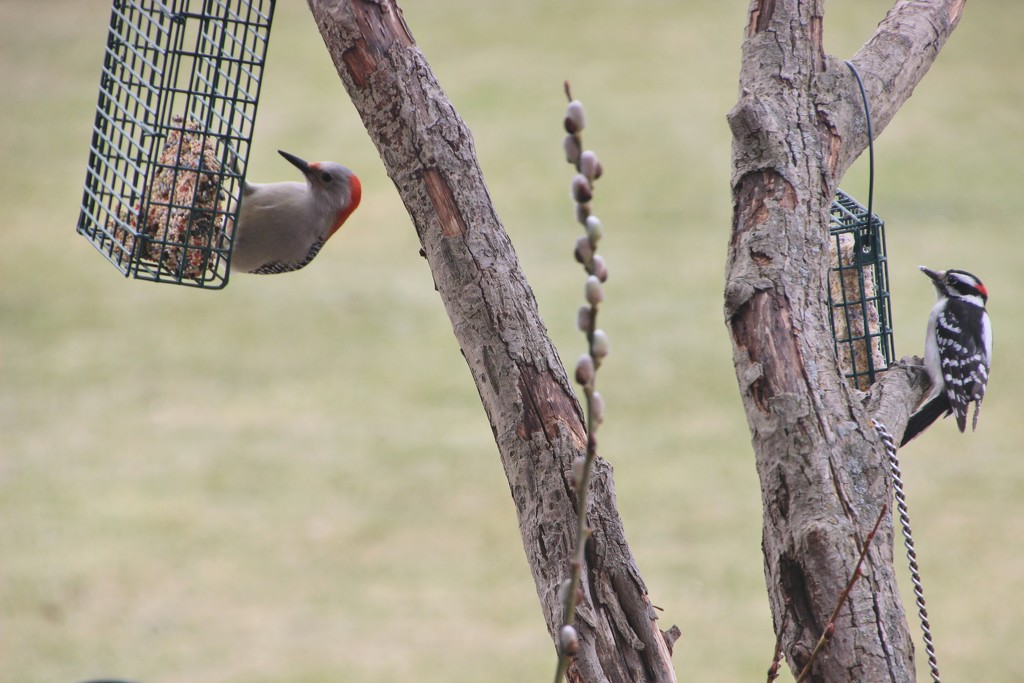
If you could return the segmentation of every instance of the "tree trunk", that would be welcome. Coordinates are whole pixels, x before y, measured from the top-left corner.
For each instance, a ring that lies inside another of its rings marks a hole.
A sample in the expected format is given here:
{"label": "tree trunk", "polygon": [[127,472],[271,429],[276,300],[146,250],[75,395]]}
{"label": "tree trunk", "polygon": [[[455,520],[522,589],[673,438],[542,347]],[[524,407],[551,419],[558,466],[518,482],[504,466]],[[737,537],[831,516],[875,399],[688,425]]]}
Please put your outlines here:
{"label": "tree trunk", "polygon": [[[561,626],[560,587],[569,574],[576,529],[575,493],[570,483],[571,461],[585,453],[586,436],[581,409],[537,310],[536,301],[488,195],[470,133],[440,87],[393,0],[307,0],[343,82],[410,215],[490,423],[514,500],[522,539],[548,628],[553,636]],[[617,508],[610,466],[600,460],[595,467],[588,520],[594,531],[583,570],[583,598],[576,621],[581,645],[569,676],[578,681],[674,681],[667,641],[660,631],[643,581],[628,547]]]}
{"label": "tree trunk", "polygon": [[[751,431],[762,492],[764,569],[774,623],[791,669],[801,671],[853,571],[863,540],[891,495],[884,452],[869,422],[874,416],[899,435],[928,383],[914,364],[900,364],[885,372],[868,397],[849,387],[839,373],[825,305],[829,264],[828,209],[841,176],[868,144],[861,94],[846,64],[823,53],[822,40],[824,0],[751,0],[742,57],[739,101],[728,116],[733,135],[733,229],[729,246],[724,313],[732,337],[737,378]],[[890,515],[870,548],[862,574],[835,624],[834,636],[811,670],[814,682],[914,681],[913,648],[895,579]],[[875,135],[883,130],[923,76],[960,18],[964,0],[899,0],[854,60],[866,86]]]}

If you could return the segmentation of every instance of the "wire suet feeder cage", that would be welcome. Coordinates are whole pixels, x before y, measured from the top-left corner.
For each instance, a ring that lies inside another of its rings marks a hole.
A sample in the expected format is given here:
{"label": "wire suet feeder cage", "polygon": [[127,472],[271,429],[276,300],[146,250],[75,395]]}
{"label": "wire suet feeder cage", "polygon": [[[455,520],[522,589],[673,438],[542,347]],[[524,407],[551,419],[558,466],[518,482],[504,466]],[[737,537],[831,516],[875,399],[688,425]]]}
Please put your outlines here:
{"label": "wire suet feeder cage", "polygon": [[876,216],[868,217],[867,209],[845,193],[839,190],[830,208],[830,240],[831,262],[828,299],[829,317],[840,366],[848,379],[857,389],[866,390],[875,380],[876,374],[886,369],[895,357],[884,233],[884,223]]}
{"label": "wire suet feeder cage", "polygon": [[869,200],[866,208],[842,190],[838,190],[831,205],[829,231],[831,264],[829,273],[828,300],[829,319],[840,368],[853,387],[864,391],[874,382],[878,373],[888,368],[895,358],[894,342],[885,239],[884,223],[872,210],[874,167],[873,137],[866,97],[860,77],[853,65],[847,62],[861,90],[866,115],[869,144]]}
{"label": "wire suet feeder cage", "polygon": [[114,0],[103,64],[78,230],[127,277],[206,288],[222,288],[228,281],[232,233],[245,174],[275,2],[271,0]]}

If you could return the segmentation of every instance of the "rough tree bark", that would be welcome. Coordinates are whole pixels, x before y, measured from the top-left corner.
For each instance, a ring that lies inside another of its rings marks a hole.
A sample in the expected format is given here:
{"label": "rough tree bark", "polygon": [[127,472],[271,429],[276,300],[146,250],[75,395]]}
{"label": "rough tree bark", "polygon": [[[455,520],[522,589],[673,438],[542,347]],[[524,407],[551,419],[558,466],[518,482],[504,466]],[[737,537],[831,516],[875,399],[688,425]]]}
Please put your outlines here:
{"label": "rough tree bark", "polygon": [[[440,87],[393,0],[307,0],[343,82],[412,219],[428,263],[489,420],[514,499],[523,543],[549,630],[553,636],[561,625],[560,587],[568,575],[575,536],[575,494],[569,480],[572,460],[585,452],[586,438],[581,409],[557,354],[550,341],[514,251],[491,202],[477,159],[471,134]],[[643,581],[626,542],[616,503],[610,466],[600,461],[595,468],[588,520],[594,531],[583,570],[583,596],[577,619],[581,647],[569,674],[578,681],[675,681],[670,659],[670,641],[660,630]]]}
{"label": "rough tree bark", "polygon": [[[926,387],[920,368],[905,362],[888,371],[867,397],[850,388],[840,376],[827,319],[828,208],[842,175],[868,144],[861,96],[846,64],[825,54],[822,45],[824,0],[751,0],[742,55],[739,101],[728,116],[733,135],[733,228],[729,248],[725,294],[725,318],[732,337],[737,376],[752,435],[762,492],[764,568],[776,632],[786,623],[781,642],[791,669],[801,671],[852,571],[865,536],[891,496],[883,451],[869,421],[874,416],[898,436]],[[894,577],[891,516],[872,545],[864,570],[836,624],[834,638],[811,672],[814,681],[914,681],[913,647]],[[882,131],[928,69],[961,17],[964,0],[899,0],[867,43],[853,58],[867,89],[875,134]]]}

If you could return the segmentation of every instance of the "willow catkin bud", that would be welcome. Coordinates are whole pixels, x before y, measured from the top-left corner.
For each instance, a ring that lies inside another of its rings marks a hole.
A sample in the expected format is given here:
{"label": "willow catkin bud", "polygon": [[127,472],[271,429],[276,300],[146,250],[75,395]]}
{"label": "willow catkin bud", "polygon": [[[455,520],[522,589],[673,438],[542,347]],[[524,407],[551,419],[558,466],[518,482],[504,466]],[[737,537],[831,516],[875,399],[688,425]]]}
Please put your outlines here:
{"label": "willow catkin bud", "polygon": [[603,422],[605,407],[603,398],[599,392],[593,391],[591,397],[591,415],[593,422],[592,427],[595,427]]}
{"label": "willow catkin bud", "polygon": [[563,145],[567,162],[574,165],[574,166],[578,164],[581,156],[581,149],[579,140],[575,135],[569,134],[564,138]]}
{"label": "willow catkin bud", "polygon": [[595,152],[588,150],[583,152],[579,157],[579,171],[591,181],[596,180],[599,176],[600,163]]}
{"label": "willow catkin bud", "polygon": [[602,329],[598,329],[593,332],[591,347],[591,353],[595,359],[599,361],[606,357],[610,352],[610,344],[606,334]]}
{"label": "willow catkin bud", "polygon": [[571,579],[567,578],[562,581],[559,587],[558,594],[558,598],[559,604],[565,604],[566,601],[569,595],[569,592],[572,587],[572,583]]}
{"label": "willow catkin bud", "polygon": [[585,226],[586,232],[593,246],[596,246],[603,236],[603,224],[597,216],[589,215],[585,220]]}
{"label": "willow catkin bud", "polygon": [[579,643],[577,631],[573,626],[567,624],[561,627],[559,635],[559,645],[561,653],[565,656],[575,656],[579,650]]}
{"label": "willow catkin bud", "polygon": [[595,370],[593,359],[590,354],[582,354],[579,358],[576,366],[575,373],[576,381],[581,385],[587,385],[594,380]]}
{"label": "willow catkin bud", "polygon": [[585,333],[589,331],[592,319],[592,310],[590,305],[584,304],[579,307],[577,315],[577,326],[580,331]]}
{"label": "willow catkin bud", "polygon": [[571,194],[573,199],[580,204],[588,203],[592,198],[592,188],[588,179],[583,174],[577,174],[572,178],[571,189]]}
{"label": "willow catkin bud", "polygon": [[578,456],[572,460],[570,471],[571,484],[573,488],[578,488],[579,484],[583,481],[584,475],[584,469],[586,466],[586,459],[582,456]]}
{"label": "willow catkin bud", "polygon": [[585,126],[585,111],[581,102],[577,100],[573,100],[568,104],[564,123],[566,131],[571,134],[576,133],[583,130]]}
{"label": "willow catkin bud", "polygon": [[592,262],[595,257],[593,246],[587,236],[581,236],[576,240],[574,254],[577,261],[589,269],[592,267]]}
{"label": "willow catkin bud", "polygon": [[589,275],[586,281],[585,288],[585,299],[592,307],[603,301],[603,289],[598,277],[594,275]]}
{"label": "willow catkin bud", "polygon": [[592,272],[602,283],[606,282],[608,277],[608,270],[606,265],[602,256],[596,254],[593,255],[591,260]]}

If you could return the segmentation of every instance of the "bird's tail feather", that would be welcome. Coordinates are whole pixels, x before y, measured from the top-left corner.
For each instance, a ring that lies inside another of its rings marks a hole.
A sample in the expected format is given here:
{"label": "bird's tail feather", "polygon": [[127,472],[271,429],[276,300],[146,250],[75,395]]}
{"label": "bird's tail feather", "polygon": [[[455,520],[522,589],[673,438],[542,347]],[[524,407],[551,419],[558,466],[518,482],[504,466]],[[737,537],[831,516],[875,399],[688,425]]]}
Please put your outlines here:
{"label": "bird's tail feather", "polygon": [[926,403],[910,417],[900,445],[901,447],[917,436],[926,429],[936,420],[944,415],[948,415],[951,411],[949,399],[942,391],[939,395]]}

